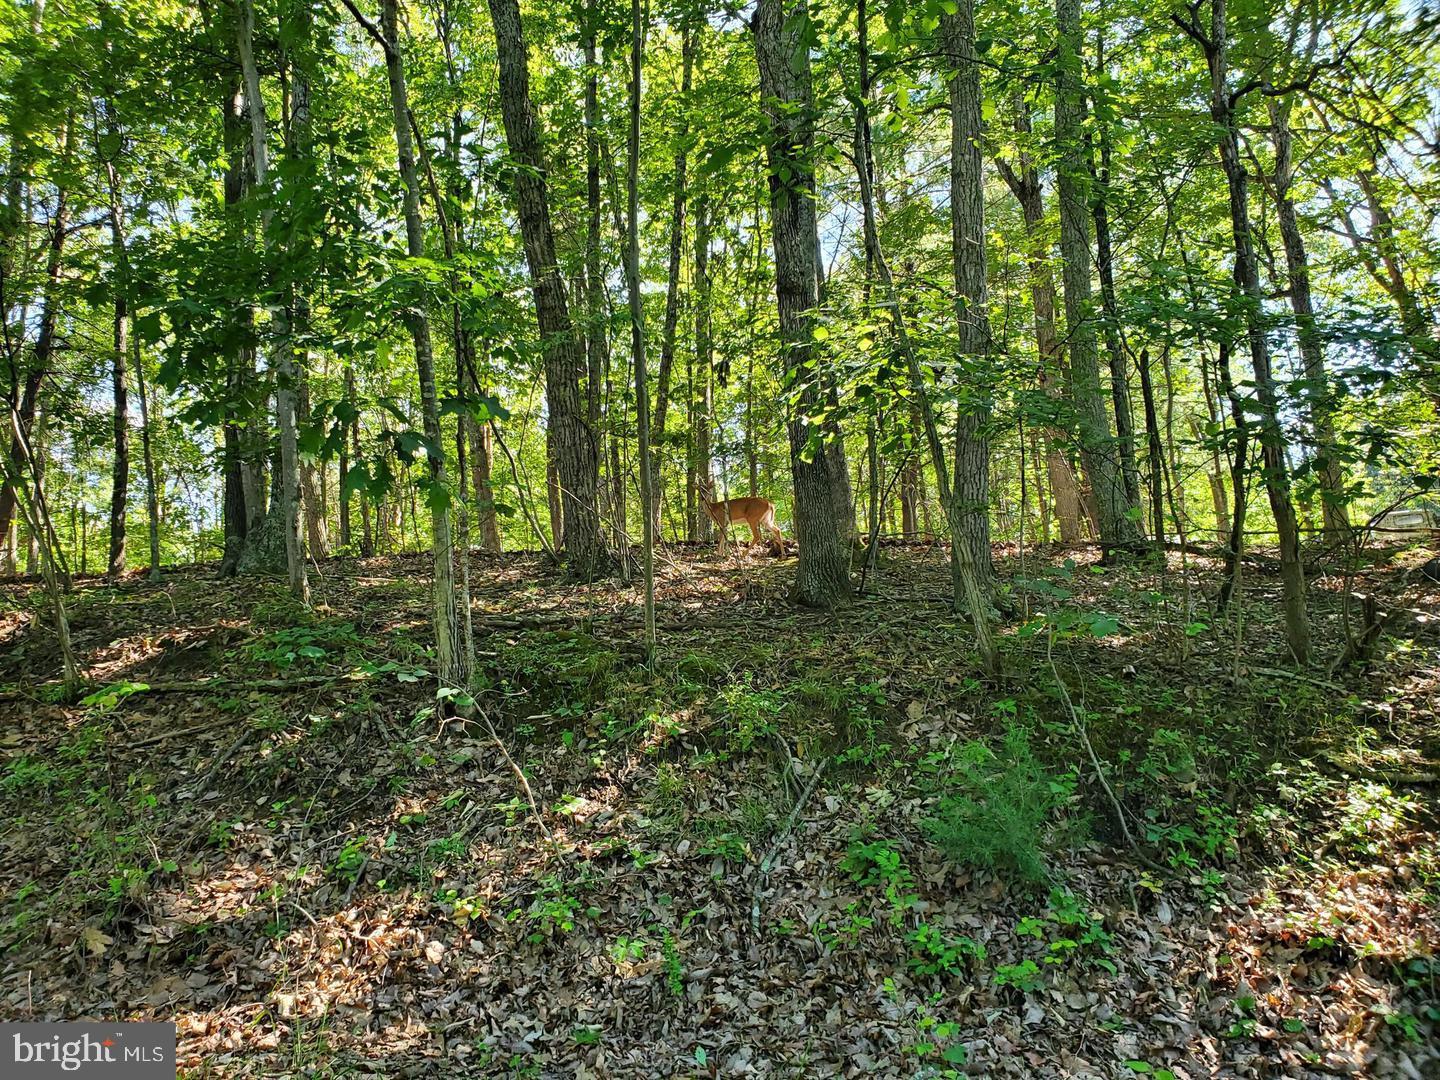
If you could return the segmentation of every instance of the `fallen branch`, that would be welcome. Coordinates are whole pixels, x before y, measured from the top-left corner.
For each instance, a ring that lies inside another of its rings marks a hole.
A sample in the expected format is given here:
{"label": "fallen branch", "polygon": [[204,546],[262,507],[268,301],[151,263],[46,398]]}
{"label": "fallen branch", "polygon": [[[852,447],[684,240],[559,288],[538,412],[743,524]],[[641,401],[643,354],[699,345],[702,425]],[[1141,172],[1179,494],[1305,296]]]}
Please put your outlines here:
{"label": "fallen branch", "polygon": [[781,848],[787,841],[796,824],[801,813],[819,782],[825,770],[826,762],[821,759],[813,776],[792,809],[784,827],[773,846],[761,861],[753,897],[751,916],[752,930],[758,934],[760,925],[761,895],[775,860]]}

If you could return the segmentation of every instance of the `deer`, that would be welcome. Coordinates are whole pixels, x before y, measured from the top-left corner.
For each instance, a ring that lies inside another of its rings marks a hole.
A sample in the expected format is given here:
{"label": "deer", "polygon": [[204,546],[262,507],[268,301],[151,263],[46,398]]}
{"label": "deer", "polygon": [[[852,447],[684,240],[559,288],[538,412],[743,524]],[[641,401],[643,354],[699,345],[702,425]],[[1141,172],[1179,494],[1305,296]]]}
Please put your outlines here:
{"label": "deer", "polygon": [[784,535],[775,522],[775,507],[772,501],[757,497],[745,497],[719,501],[714,500],[713,486],[703,480],[696,486],[706,512],[719,529],[718,551],[722,556],[725,552],[730,522],[744,522],[750,527],[752,544],[759,541],[763,535],[773,540],[783,555],[785,542]]}

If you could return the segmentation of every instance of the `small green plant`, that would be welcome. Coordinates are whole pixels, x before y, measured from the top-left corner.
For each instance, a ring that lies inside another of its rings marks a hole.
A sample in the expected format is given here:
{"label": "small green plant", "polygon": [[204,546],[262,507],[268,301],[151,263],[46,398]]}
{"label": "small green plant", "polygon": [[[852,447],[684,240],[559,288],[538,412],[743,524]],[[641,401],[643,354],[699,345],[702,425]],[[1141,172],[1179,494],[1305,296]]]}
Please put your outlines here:
{"label": "small green plant", "polygon": [[1108,958],[1113,949],[1113,941],[1100,920],[1085,909],[1078,898],[1068,890],[1057,888],[1051,890],[1048,910],[1040,916],[1023,918],[1016,928],[1016,935],[1033,937],[1047,946],[1042,962],[1047,965],[1059,965],[1080,961],[1116,974],[1116,965]]}
{"label": "small green plant", "polygon": [[568,933],[574,930],[578,918],[582,913],[590,919],[600,915],[600,908],[593,906],[584,906],[578,894],[586,882],[566,883],[553,874],[545,878],[538,893],[528,909],[512,911],[510,919],[527,917],[535,928],[527,937],[533,943],[540,943],[557,932]]}
{"label": "small green plant", "polygon": [[662,928],[661,946],[667,986],[673,996],[684,997],[684,969],[675,937],[668,927]]}
{"label": "small green plant", "polygon": [[81,699],[81,705],[92,709],[101,714],[111,711],[123,701],[132,695],[145,692],[150,689],[149,684],[125,681],[121,681],[101,688]]}
{"label": "small green plant", "polygon": [[885,840],[865,842],[857,838],[852,840],[841,868],[848,872],[853,880],[862,885],[881,885],[890,909],[890,922],[898,927],[906,914],[919,900],[913,877],[892,842]]}
{"label": "small green plant", "polygon": [[1032,992],[1040,988],[1043,982],[1039,966],[1032,960],[1025,959],[1017,963],[997,965],[994,972],[993,983],[998,988],[1010,987],[1025,993]]}
{"label": "small green plant", "polygon": [[716,709],[726,725],[727,738],[732,750],[742,753],[750,752],[757,740],[774,732],[784,709],[783,697],[775,691],[754,689],[748,683],[735,683],[724,688],[716,697]]}
{"label": "small green plant", "polygon": [[910,952],[907,963],[911,970],[922,975],[958,975],[967,967],[984,959],[986,954],[984,947],[967,936],[949,938],[936,927],[922,923],[905,938]]}
{"label": "small green plant", "polygon": [[326,660],[332,650],[341,650],[359,644],[353,624],[348,623],[294,626],[274,631],[246,647],[251,659],[282,669],[303,663],[316,663]]}
{"label": "small green plant", "polygon": [[367,860],[364,850],[364,838],[355,837],[346,841],[332,864],[331,871],[333,876],[351,882],[355,881]]}
{"label": "small green plant", "polygon": [[1027,731],[1013,722],[1006,731],[998,754],[983,742],[973,741],[962,747],[956,765],[953,790],[941,799],[935,816],[924,824],[930,836],[947,855],[961,865],[1006,869],[1028,884],[1042,881],[1048,874],[1043,845],[1053,815],[1074,800],[1075,774],[1050,775],[1033,755]]}

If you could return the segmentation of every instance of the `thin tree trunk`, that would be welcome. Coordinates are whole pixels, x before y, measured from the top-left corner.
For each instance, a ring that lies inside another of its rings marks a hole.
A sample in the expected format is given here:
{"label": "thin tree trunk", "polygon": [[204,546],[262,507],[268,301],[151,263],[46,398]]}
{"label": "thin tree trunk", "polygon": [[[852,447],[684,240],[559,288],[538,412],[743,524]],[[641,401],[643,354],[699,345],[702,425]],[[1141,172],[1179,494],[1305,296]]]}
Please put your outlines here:
{"label": "thin tree trunk", "polygon": [[[709,267],[710,225],[710,201],[702,191],[696,198],[694,262],[695,270],[693,316],[694,322],[695,376],[700,383],[696,402],[694,432],[695,456],[695,481],[713,491],[712,439],[714,416],[714,364],[711,322],[711,285]],[[709,515],[692,511],[696,523],[698,540],[705,542],[711,540],[713,522]]]}
{"label": "thin tree trunk", "polygon": [[1226,22],[1226,0],[1211,0],[1209,33],[1196,22],[1175,17],[1187,34],[1197,41],[1205,57],[1211,78],[1210,114],[1215,127],[1220,158],[1226,178],[1235,258],[1234,279],[1244,301],[1245,323],[1260,415],[1258,434],[1263,463],[1262,475],[1275,523],[1280,552],[1283,609],[1288,643],[1297,663],[1306,663],[1310,650],[1306,590],[1300,553],[1298,525],[1290,492],[1289,472],[1285,459],[1285,442],[1263,319],[1263,296],[1254,249],[1248,202],[1248,176],[1240,159],[1234,100],[1228,84],[1228,30]]}
{"label": "thin tree trunk", "polygon": [[[23,448],[19,442],[29,438],[37,415],[41,390],[51,370],[55,349],[56,330],[62,298],[59,286],[62,274],[65,242],[69,231],[70,211],[69,193],[64,186],[57,186],[47,249],[45,279],[39,329],[18,407],[18,418],[22,439],[17,441],[12,432],[6,481],[0,487],[0,536],[8,531],[16,511],[17,491],[9,475],[19,469],[23,461]],[[71,125],[68,118],[60,134],[61,154],[68,157]]]}
{"label": "thin tree trunk", "polygon": [[[678,148],[674,156],[672,186],[673,202],[669,236],[666,297],[654,413],[654,442],[659,447],[663,447],[670,404],[672,375],[679,313],[680,286],[687,208],[688,111],[687,101],[680,110],[681,122],[676,138]],[[680,95],[683,102],[691,92],[697,31],[688,21],[682,32],[682,77]],[[660,471],[663,466],[663,451],[654,458],[655,475],[651,484],[660,490]],[[658,536],[660,507],[658,500],[652,509]]]}
{"label": "thin tree trunk", "polygon": [[[643,530],[642,562],[644,641],[647,658],[652,657],[656,643],[654,584],[654,549],[657,532],[655,473],[651,454],[647,364],[644,336],[643,300],[640,291],[639,181],[640,131],[642,83],[642,55],[645,30],[641,0],[631,0],[630,92],[627,167],[627,217],[626,272],[634,369]],[[683,198],[677,196],[677,216],[683,231]],[[677,182],[683,186],[683,155]],[[672,237],[672,254],[678,264],[675,245]],[[673,323],[668,332],[673,340]],[[686,75],[689,70],[687,49]]]}
{"label": "thin tree trunk", "polygon": [[[950,526],[950,547],[954,610],[969,612],[976,630],[977,645],[987,670],[995,670],[996,662],[987,593],[990,559],[988,535],[988,447],[980,426],[983,421],[966,402],[959,403],[955,434],[953,486],[929,391],[878,236],[873,191],[869,122],[868,21],[865,0],[858,6],[858,47],[860,83],[856,109],[855,156],[860,185],[867,261],[879,281],[922,418],[925,437]],[[956,15],[941,18],[945,49],[956,73],[949,79],[952,116],[951,198],[953,251],[956,261],[958,342],[961,358],[971,358],[988,350],[988,327],[985,321],[984,243],[978,155],[979,109],[977,70],[974,65],[973,2],[961,0]],[[978,242],[978,281],[975,269]],[[977,549],[983,541],[983,560]]]}
{"label": "thin tree trunk", "polygon": [[[308,585],[301,529],[301,501],[298,454],[296,399],[297,374],[288,318],[276,314],[277,330],[274,351],[276,358],[276,404],[280,446],[278,494],[280,519],[290,591],[299,601],[308,602]],[[267,119],[253,47],[254,29],[254,0],[239,0],[237,7],[237,51],[239,56],[251,136],[251,155],[256,189],[267,195],[268,175]],[[271,212],[267,209],[262,211],[262,233],[268,250]]]}
{"label": "thin tree trunk", "polygon": [[1158,412],[1154,392],[1148,350],[1142,349],[1138,360],[1147,444],[1148,484],[1153,534],[1157,547],[1162,546],[1166,536],[1164,521],[1164,452],[1159,426]]}
{"label": "thin tree trunk", "polygon": [[1322,515],[1326,537],[1331,543],[1348,538],[1350,529],[1343,463],[1338,456],[1334,428],[1334,399],[1325,363],[1324,346],[1316,320],[1311,293],[1308,255],[1291,191],[1293,176],[1293,139],[1289,123],[1290,105],[1273,97],[1267,99],[1275,156],[1273,194],[1286,259],[1289,301],[1296,321],[1296,333],[1303,366],[1305,400],[1314,439],[1322,500]]}
{"label": "thin tree trunk", "polygon": [[159,486],[153,448],[152,415],[145,378],[143,354],[138,334],[131,334],[132,365],[135,372],[140,411],[142,456],[146,485],[147,528],[149,545],[149,577],[152,582],[161,580],[160,515]]}
{"label": "thin tree trunk", "polygon": [[127,363],[129,349],[128,334],[130,327],[129,296],[130,287],[118,177],[112,163],[106,162],[106,171],[109,196],[109,219],[112,251],[115,262],[115,276],[113,304],[113,356],[112,361],[113,443],[112,484],[109,521],[109,544],[106,575],[114,580],[124,572],[126,556],[126,517],[130,471],[128,389]]}
{"label": "thin tree trunk", "polygon": [[[424,436],[433,452],[426,455],[429,468],[427,500],[430,507],[433,560],[433,620],[440,680],[444,686],[465,688],[471,679],[462,645],[455,593],[453,548],[439,408],[428,315],[425,310],[423,294],[412,299],[406,315],[414,345],[417,375],[421,393]],[[414,259],[424,256],[424,227],[420,212],[421,189],[411,137],[407,88],[399,43],[398,0],[382,0],[381,21],[400,176],[403,183],[407,252]]]}
{"label": "thin tree trunk", "polygon": [[[612,379],[607,298],[601,260],[602,250],[601,148],[598,85],[597,35],[599,19],[594,0],[588,0],[585,11],[585,30],[583,42],[585,69],[584,113],[586,157],[585,336],[589,385],[588,420],[591,431],[606,440],[608,484],[599,489],[605,492],[613,546],[619,551],[624,549],[624,486],[619,457],[620,434],[612,411],[617,407]],[[603,425],[601,394],[603,380],[605,409]]]}
{"label": "thin tree trunk", "polygon": [[[1106,345],[1117,445],[1128,505],[1140,505],[1140,491],[1136,458],[1134,424],[1127,366],[1128,354],[1122,339],[1114,274],[1113,248],[1109,220],[1109,208],[1111,165],[1111,143],[1108,123],[1098,123],[1099,167],[1095,173],[1091,207],[1095,230],[1097,259],[1103,315],[1102,330]],[[1097,40],[1096,69],[1104,71],[1104,38],[1101,34]],[[1091,157],[1087,146],[1086,157]]]}
{"label": "thin tree trunk", "polygon": [[1090,274],[1089,214],[1089,163],[1082,131],[1084,108],[1079,0],[1056,0],[1058,61],[1055,115],[1055,140],[1058,150],[1057,177],[1061,231],[1060,242],[1070,364],[1070,397],[1076,420],[1082,461],[1095,500],[1101,542],[1109,549],[1135,549],[1139,540],[1126,491],[1115,440],[1110,431],[1101,389]]}

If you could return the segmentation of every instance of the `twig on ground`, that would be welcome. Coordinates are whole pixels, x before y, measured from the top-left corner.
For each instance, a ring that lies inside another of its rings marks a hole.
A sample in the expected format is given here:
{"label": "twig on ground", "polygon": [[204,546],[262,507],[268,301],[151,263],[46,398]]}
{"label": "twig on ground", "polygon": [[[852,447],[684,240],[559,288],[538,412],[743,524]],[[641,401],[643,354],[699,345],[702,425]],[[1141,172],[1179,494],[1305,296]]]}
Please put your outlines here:
{"label": "twig on ground", "polygon": [[793,807],[785,825],[773,846],[761,861],[754,891],[751,914],[751,929],[758,934],[760,925],[761,895],[775,860],[782,846],[786,843],[798,820],[800,814],[809,800],[825,771],[826,761],[822,759],[818,764],[810,781]]}

